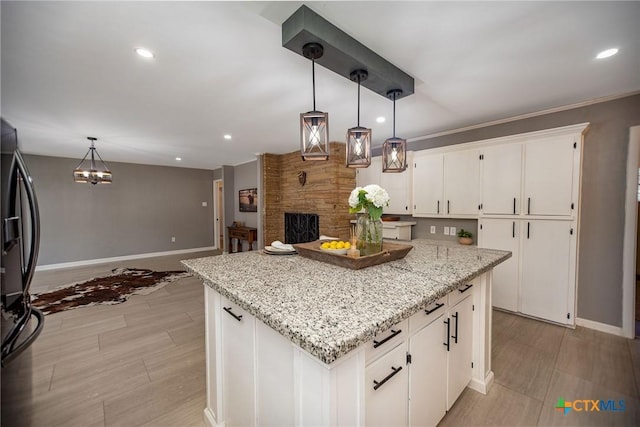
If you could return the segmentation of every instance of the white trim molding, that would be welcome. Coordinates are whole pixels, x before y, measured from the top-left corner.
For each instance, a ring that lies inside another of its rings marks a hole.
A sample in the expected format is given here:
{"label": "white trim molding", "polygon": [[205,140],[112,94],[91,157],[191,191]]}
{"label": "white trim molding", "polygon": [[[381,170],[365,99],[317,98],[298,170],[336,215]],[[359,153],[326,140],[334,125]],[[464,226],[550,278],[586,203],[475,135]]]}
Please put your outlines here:
{"label": "white trim molding", "polygon": [[115,262],[156,257],[175,255],[182,254],[215,250],[218,249],[214,246],[193,248],[169,251],[139,254],[97,259],[92,259],[61,263],[41,265],[36,266],[36,271],[47,271],[67,268],[71,268],[106,263]]}
{"label": "white trim molding", "polygon": [[576,318],[576,325],[579,326],[595,330],[602,332],[619,336],[624,336],[622,328],[615,326],[602,323],[586,319],[580,318]]}
{"label": "white trim molding", "polygon": [[635,337],[635,309],[636,299],[635,295],[636,277],[637,226],[638,206],[637,192],[638,188],[638,169],[640,165],[640,126],[630,127],[629,134],[627,165],[627,179],[625,199],[625,222],[624,226],[623,259],[622,300],[622,331],[625,337],[630,338]]}

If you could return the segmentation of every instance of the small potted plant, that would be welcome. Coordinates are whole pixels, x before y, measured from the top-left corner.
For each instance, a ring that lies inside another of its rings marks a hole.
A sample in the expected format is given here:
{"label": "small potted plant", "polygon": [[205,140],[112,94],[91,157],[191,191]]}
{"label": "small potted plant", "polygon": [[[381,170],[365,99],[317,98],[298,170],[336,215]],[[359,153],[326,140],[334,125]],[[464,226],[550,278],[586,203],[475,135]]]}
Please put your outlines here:
{"label": "small potted plant", "polygon": [[472,233],[466,230],[462,229],[460,229],[457,234],[459,243],[463,245],[471,245],[473,242],[473,238],[472,240],[473,235]]}

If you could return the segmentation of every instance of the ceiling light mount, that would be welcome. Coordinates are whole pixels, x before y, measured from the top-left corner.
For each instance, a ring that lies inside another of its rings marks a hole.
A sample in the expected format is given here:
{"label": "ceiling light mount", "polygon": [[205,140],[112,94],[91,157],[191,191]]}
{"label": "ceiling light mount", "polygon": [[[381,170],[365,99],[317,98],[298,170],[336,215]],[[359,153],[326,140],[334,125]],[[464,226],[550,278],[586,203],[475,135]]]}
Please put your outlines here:
{"label": "ceiling light mount", "polygon": [[315,60],[320,58],[323,56],[324,50],[323,46],[320,43],[308,43],[303,46],[302,52],[304,57],[308,59]]}
{"label": "ceiling light mount", "polygon": [[[96,137],[86,137],[91,143],[89,149],[81,161],[73,171],[74,182],[79,183],[104,184],[108,184],[112,183],[112,173],[106,165],[97,151],[95,145]],[[88,155],[91,154],[88,164],[83,166]],[[95,156],[97,156],[99,160],[99,165],[96,161]]]}
{"label": "ceiling light mount", "polygon": [[346,167],[361,168],[368,167],[371,163],[371,130],[360,126],[360,88],[361,82],[365,81],[368,77],[368,72],[363,69],[358,69],[350,73],[350,79],[358,83],[357,122],[357,126],[347,131],[346,156]]}
{"label": "ceiling light mount", "polygon": [[384,97],[388,90],[398,88],[402,89],[402,97],[408,96],[414,93],[414,79],[403,71],[383,58],[313,11],[308,7],[303,5],[282,24],[282,46],[306,57],[304,46],[311,44],[320,44],[323,49],[322,57],[317,57],[319,64],[340,75],[349,79],[353,70],[367,70],[369,77],[362,85]]}

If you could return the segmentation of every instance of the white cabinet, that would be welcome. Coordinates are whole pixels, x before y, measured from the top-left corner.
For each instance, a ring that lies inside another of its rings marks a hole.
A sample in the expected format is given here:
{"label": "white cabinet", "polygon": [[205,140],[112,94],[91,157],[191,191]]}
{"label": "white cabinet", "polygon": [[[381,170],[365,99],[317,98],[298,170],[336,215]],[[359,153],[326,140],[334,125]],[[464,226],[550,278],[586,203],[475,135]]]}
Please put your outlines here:
{"label": "white cabinet", "polygon": [[444,154],[444,196],[446,200],[446,204],[443,208],[445,215],[454,216],[478,215],[479,209],[480,153],[478,149],[463,150],[448,152]]}
{"label": "white cabinet", "polygon": [[520,311],[525,314],[563,324],[573,324],[573,320],[575,285],[575,256],[572,256],[572,246],[575,246],[575,233],[571,221],[553,220],[522,221],[523,230],[522,247],[522,269],[520,291]]}
{"label": "white cabinet", "polygon": [[407,422],[407,413],[408,401],[407,397],[408,379],[408,371],[406,363],[407,349],[405,341],[379,359],[368,366],[365,371],[365,422],[366,426],[405,426]]}
{"label": "white cabinet", "polygon": [[574,156],[578,156],[577,147],[577,136],[570,134],[547,137],[540,137],[529,140],[525,145],[524,162],[524,200],[523,213],[529,215],[571,215],[572,211],[574,179]]}
{"label": "white cabinet", "polygon": [[407,170],[400,173],[381,173],[380,178],[380,186],[386,190],[390,197],[389,206],[384,208],[384,214],[398,214],[409,215],[413,213],[412,192],[413,155],[413,152],[407,152]]}
{"label": "white cabinet", "polygon": [[382,165],[381,156],[372,157],[370,166],[366,168],[357,168],[356,173],[356,184],[358,187],[362,187],[373,184],[380,185],[380,181],[382,173]]}
{"label": "white cabinet", "polygon": [[479,222],[479,246],[485,248],[512,251],[512,257],[494,269],[492,298],[493,306],[512,311],[559,323],[572,325],[574,321],[576,251],[576,235],[574,221],[560,219],[556,220],[536,219],[527,220],[482,218]]}
{"label": "white cabinet", "polygon": [[450,307],[447,328],[449,333],[446,339],[447,347],[447,410],[449,410],[453,404],[468,384],[472,377],[473,313],[473,298],[469,295],[452,307]]}
{"label": "white cabinet", "polygon": [[418,152],[414,153],[413,192],[414,216],[442,216],[465,217],[478,216],[479,198],[480,161],[478,148],[440,153]]}
{"label": "white cabinet", "polygon": [[482,176],[481,182],[482,188],[482,196],[481,201],[483,214],[496,215],[514,215],[520,211],[522,201],[521,194],[522,172],[522,144],[517,143],[495,145],[486,147],[481,150]]}
{"label": "white cabinet", "polygon": [[356,172],[356,185],[362,187],[372,184],[379,185],[388,192],[390,199],[389,206],[384,208],[384,214],[394,214],[409,215],[413,213],[412,192],[412,182],[413,160],[412,152],[407,152],[407,170],[400,173],[382,173],[382,159],[380,155],[372,158],[371,165],[367,168],[358,168]]}
{"label": "white cabinet", "polygon": [[222,307],[221,320],[223,379],[223,405],[226,426],[250,426],[255,425],[255,401],[254,334],[255,318],[237,305],[222,297],[220,301]]}
{"label": "white cabinet", "polygon": [[446,393],[442,392],[446,390],[447,378],[447,348],[442,344],[446,341],[443,312],[437,311],[441,314],[427,326],[420,330],[411,337],[410,344],[411,363],[409,377],[409,426],[436,426],[446,413]]}
{"label": "white cabinet", "polygon": [[414,154],[413,189],[414,215],[420,216],[431,216],[443,214],[443,202],[444,198],[443,193],[444,189],[443,184],[443,154],[431,154],[427,152],[418,152]]}
{"label": "white cabinet", "polygon": [[513,219],[497,219],[483,218],[479,220],[479,238],[478,243],[480,247],[490,249],[498,249],[512,252],[512,257],[494,268],[493,275],[492,300],[493,306],[511,311],[518,311],[519,265],[519,253],[521,230],[521,221]]}

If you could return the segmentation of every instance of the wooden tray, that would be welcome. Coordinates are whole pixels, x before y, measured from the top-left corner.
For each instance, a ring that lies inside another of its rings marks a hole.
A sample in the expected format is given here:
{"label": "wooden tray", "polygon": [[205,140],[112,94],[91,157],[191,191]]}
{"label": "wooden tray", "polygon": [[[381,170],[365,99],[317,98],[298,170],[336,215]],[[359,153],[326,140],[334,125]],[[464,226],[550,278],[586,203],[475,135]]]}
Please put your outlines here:
{"label": "wooden tray", "polygon": [[339,266],[356,270],[403,258],[414,247],[410,245],[383,242],[383,251],[377,254],[355,258],[351,258],[345,255],[337,255],[320,249],[321,242],[319,241],[297,244],[292,245],[301,256]]}

